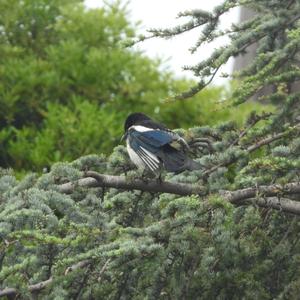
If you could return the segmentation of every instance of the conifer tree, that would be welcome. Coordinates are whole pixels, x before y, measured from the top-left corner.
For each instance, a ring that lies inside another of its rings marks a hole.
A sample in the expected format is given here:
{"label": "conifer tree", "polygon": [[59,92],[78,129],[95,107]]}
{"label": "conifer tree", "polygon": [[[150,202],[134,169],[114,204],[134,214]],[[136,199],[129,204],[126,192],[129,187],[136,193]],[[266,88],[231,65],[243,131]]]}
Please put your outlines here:
{"label": "conifer tree", "polygon": [[[298,299],[300,292],[299,230],[300,200],[300,159],[299,92],[293,92],[293,83],[299,80],[300,4],[298,0],[284,1],[227,0],[211,12],[196,10],[183,12],[181,16],[191,18],[187,23],[172,29],[152,31],[153,36],[169,37],[203,25],[202,34],[196,44],[194,51],[204,42],[209,42],[222,35],[229,35],[231,40],[228,46],[218,49],[206,60],[191,68],[201,79],[198,85],[177,97],[184,98],[200,91],[228,59],[241,53],[253,42],[259,43],[256,57],[249,66],[238,74],[241,81],[234,93],[234,102],[241,105],[260,89],[269,84],[276,86],[276,91],[264,97],[278,105],[273,113],[252,113],[242,128],[231,122],[212,127],[207,126],[195,127],[185,131],[181,129],[177,132],[186,138],[191,147],[191,155],[204,166],[200,170],[178,174],[164,174],[163,183],[150,179],[146,182],[136,179],[137,172],[130,162],[124,146],[117,146],[109,157],[89,155],[69,163],[59,163],[52,166],[51,171],[40,176],[31,174],[19,182],[10,170],[1,170],[0,188],[0,296],[11,298],[20,295],[22,299],[151,299]],[[224,31],[218,27],[220,17],[234,7],[241,5],[248,6],[260,13],[258,17]]]}

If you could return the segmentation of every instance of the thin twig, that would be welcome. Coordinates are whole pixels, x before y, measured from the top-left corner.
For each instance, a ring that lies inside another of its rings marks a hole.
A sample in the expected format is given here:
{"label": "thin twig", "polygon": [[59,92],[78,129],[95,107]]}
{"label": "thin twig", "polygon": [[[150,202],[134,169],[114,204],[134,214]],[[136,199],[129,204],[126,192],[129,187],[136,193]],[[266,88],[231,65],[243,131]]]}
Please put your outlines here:
{"label": "thin twig", "polygon": [[111,260],[111,258],[109,258],[105,263],[101,269],[99,273],[98,280],[98,282],[101,282],[103,273],[105,272]]}
{"label": "thin twig", "polygon": [[[244,150],[249,153],[250,153],[258,149],[263,146],[267,145],[283,137],[287,136],[292,132],[290,131],[285,131],[272,136],[261,140],[253,145],[250,146],[246,149]],[[231,160],[224,163],[224,162],[218,164],[205,171],[202,176],[203,178],[208,176],[208,175],[212,173],[221,167],[225,167],[228,166],[237,161],[238,157],[235,157],[231,159]],[[294,127],[295,128],[297,128],[298,129],[300,125],[299,124]]]}

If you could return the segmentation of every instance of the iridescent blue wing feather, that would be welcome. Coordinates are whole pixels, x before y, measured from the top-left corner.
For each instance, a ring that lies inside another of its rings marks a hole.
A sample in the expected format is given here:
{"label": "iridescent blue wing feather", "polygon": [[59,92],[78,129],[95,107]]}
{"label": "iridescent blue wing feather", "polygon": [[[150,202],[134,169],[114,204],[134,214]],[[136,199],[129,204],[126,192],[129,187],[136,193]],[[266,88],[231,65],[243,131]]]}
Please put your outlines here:
{"label": "iridescent blue wing feather", "polygon": [[170,143],[173,141],[178,139],[175,135],[174,133],[166,131],[158,130],[153,130],[141,132],[131,129],[130,131],[130,135],[134,138],[138,139],[141,143],[146,145],[152,148],[158,148]]}

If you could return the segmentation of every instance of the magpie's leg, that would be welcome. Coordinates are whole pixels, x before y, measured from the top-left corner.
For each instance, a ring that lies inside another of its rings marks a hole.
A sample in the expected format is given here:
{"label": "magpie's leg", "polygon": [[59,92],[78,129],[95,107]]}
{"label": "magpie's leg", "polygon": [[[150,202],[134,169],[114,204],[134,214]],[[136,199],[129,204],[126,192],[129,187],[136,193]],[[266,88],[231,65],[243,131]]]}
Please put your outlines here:
{"label": "magpie's leg", "polygon": [[158,177],[157,178],[158,183],[161,184],[162,184],[163,180],[162,175],[162,173],[160,172]]}
{"label": "magpie's leg", "polygon": [[147,173],[145,169],[142,171],[141,178],[141,180],[146,183],[148,182]]}

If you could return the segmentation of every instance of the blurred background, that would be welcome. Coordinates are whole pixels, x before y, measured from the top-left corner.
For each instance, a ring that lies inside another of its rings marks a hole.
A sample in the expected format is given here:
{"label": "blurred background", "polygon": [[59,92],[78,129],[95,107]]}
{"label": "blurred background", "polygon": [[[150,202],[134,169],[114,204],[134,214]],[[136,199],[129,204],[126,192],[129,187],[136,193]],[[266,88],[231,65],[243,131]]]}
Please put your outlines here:
{"label": "blurred background", "polygon": [[[214,49],[229,42],[227,38],[222,37],[212,43],[200,48],[196,53],[192,54],[189,50],[194,45],[201,33],[201,28],[196,28],[193,30],[167,40],[161,39],[151,39],[135,45],[133,49],[139,49],[144,51],[150,58],[159,58],[163,61],[162,66],[171,70],[176,76],[181,77],[195,78],[191,72],[184,72],[182,68],[185,65],[194,65],[200,61],[208,57]],[[201,1],[193,0],[163,0],[165,1],[156,0],[150,1],[132,0],[127,3],[128,16],[130,21],[137,24],[137,33],[147,35],[147,30],[155,28],[169,28],[181,24],[188,19],[184,18],[178,18],[179,13],[187,10],[200,9],[210,11],[215,7],[223,2],[222,0]],[[240,16],[240,12],[238,8],[233,8],[229,13],[224,15],[221,19],[221,27],[228,28],[233,22],[237,22]],[[98,0],[85,0],[86,7],[91,8],[102,7],[106,1]],[[214,79],[214,84],[221,85],[228,81],[220,76],[221,72]],[[232,71],[234,61],[232,59],[222,70],[228,73]]]}
{"label": "blurred background", "polygon": [[[180,11],[199,7],[199,1],[141,1],[133,0],[127,3],[120,1],[105,3],[101,1],[57,0],[1,0],[0,5],[1,14],[0,21],[0,166],[4,168],[13,168],[21,174],[27,170],[41,172],[55,161],[69,161],[86,154],[97,153],[109,154],[120,142],[125,116],[134,111],[141,111],[164,123],[171,128],[186,128],[203,125],[212,125],[232,119],[240,124],[251,110],[262,110],[261,105],[254,102],[246,103],[236,108],[229,108],[227,104],[223,106],[224,100],[230,100],[232,82],[227,78],[217,77],[213,84],[189,100],[170,102],[165,100],[191,87],[195,80],[191,73],[182,71],[182,66],[199,62],[210,54],[213,49],[227,42],[221,39],[214,44],[200,49],[196,54],[191,55],[189,49],[197,40],[200,31],[188,33],[170,40],[151,39],[131,47],[123,47],[126,41],[135,38],[140,34],[147,34],[146,29],[156,27],[171,27],[183,21],[175,18]],[[225,27],[238,20],[238,11],[234,11],[222,21]],[[200,9],[210,9],[220,1],[215,0],[201,5]],[[219,74],[232,72],[233,64],[232,60]]]}

